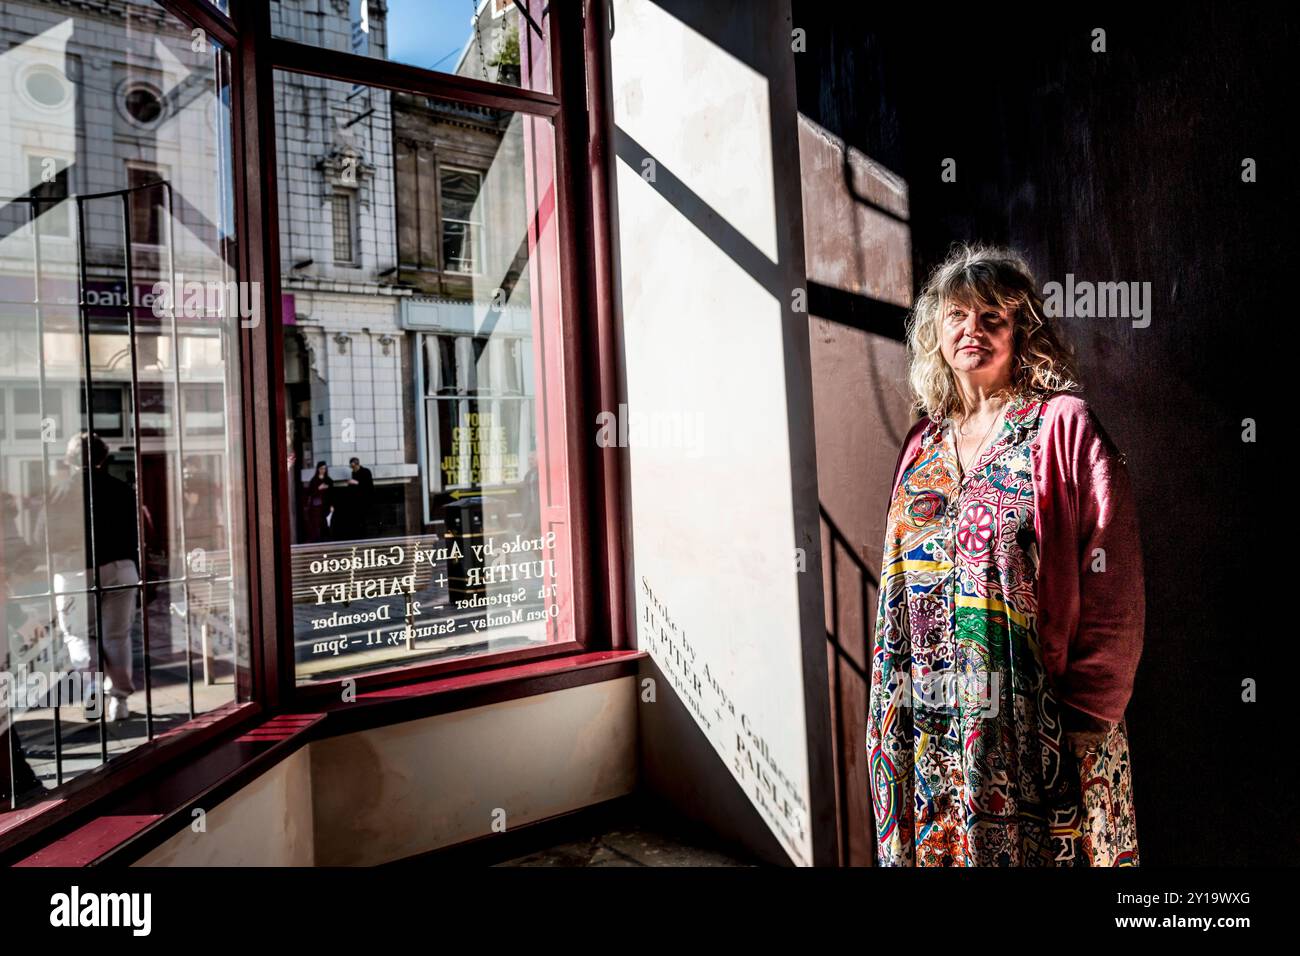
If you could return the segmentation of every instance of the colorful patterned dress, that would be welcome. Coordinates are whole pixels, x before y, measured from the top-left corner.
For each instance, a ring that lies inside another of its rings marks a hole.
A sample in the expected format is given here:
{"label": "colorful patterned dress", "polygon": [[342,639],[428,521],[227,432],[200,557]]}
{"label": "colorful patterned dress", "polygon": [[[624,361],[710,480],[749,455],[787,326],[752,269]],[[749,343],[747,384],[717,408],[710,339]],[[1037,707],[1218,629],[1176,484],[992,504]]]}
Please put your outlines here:
{"label": "colorful patterned dress", "polygon": [[1057,700],[1045,676],[1036,631],[1036,551],[1032,447],[1046,403],[1034,394],[1008,403],[1000,432],[969,472],[960,479],[949,427],[930,423],[915,460],[907,464],[888,513],[868,710],[867,744],[880,866],[1118,866],[1138,864],[1130,764],[1125,722],[1115,725],[1094,756],[1075,759],[1062,728]]}

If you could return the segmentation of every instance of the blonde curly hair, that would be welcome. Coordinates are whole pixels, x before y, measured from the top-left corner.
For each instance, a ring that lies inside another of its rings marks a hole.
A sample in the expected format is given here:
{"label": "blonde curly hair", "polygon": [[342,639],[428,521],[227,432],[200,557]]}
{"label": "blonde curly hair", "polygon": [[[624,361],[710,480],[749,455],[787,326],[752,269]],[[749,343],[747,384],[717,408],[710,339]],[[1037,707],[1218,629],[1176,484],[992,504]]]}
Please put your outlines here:
{"label": "blonde curly hair", "polygon": [[906,338],[909,357],[909,382],[916,409],[936,420],[965,410],[954,374],[941,352],[939,324],[950,302],[980,309],[1007,308],[1013,324],[1012,380],[1008,391],[1014,394],[1081,390],[1072,350],[1054,323],[1044,314],[1042,297],[1024,257],[1011,249],[981,244],[956,244],[946,260],[932,271],[906,322]]}

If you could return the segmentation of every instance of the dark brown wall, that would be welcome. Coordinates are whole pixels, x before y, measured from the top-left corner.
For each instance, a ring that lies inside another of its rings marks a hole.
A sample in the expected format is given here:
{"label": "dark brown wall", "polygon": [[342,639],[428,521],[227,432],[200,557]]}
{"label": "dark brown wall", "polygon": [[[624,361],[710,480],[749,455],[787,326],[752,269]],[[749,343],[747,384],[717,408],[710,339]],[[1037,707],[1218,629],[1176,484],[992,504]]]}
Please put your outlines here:
{"label": "dark brown wall", "polygon": [[[812,169],[805,147],[805,222],[812,301],[818,460],[824,521],[842,536],[838,566],[826,552],[828,599],[842,610],[828,625],[834,698],[840,701],[841,831],[855,864],[870,860],[863,706],[869,639],[860,607],[866,601],[873,627],[884,506],[905,416],[897,276],[871,284],[882,264],[907,244],[912,292],[953,240],[1002,241],[1024,250],[1042,282],[1077,279],[1152,283],[1151,326],[1135,329],[1128,318],[1062,320],[1078,350],[1087,397],[1130,461],[1142,522],[1148,605],[1146,647],[1129,712],[1142,864],[1294,862],[1300,852],[1283,704],[1295,698],[1287,685],[1293,632],[1284,597],[1270,586],[1286,499],[1267,384],[1292,374],[1279,367],[1292,338],[1283,285],[1295,259],[1289,113],[1295,85],[1296,19],[1289,10],[1185,4],[1163,11],[1090,3],[1081,14],[1051,12],[1027,26],[974,9],[963,20],[928,9],[847,17],[823,5],[794,1],[795,25],[807,30],[807,53],[796,54],[801,114],[842,152],[895,175],[908,200],[903,215],[868,217],[845,231],[837,193],[870,210],[880,198],[854,186],[855,163]],[[827,280],[865,248],[866,282]],[[1240,440],[1243,418],[1255,418],[1263,437],[1253,445]],[[1108,53],[1090,51],[1092,28],[1106,28]],[[1259,703],[1241,701],[1244,678],[1258,680]],[[1241,182],[1244,157],[1258,161],[1258,183]],[[957,182],[941,182],[941,162],[957,159]],[[819,229],[834,241],[814,244]]]}
{"label": "dark brown wall", "polygon": [[896,331],[903,308],[912,302],[912,271],[907,185],[865,155],[802,116],[799,130],[806,260],[810,290],[810,339],[830,697],[836,760],[836,796],[840,861],[861,864],[872,858],[864,742],[866,688],[870,665],[868,637],[874,613],[884,521],[884,502],[896,457],[888,452],[900,446],[912,418],[905,386],[906,356]]}

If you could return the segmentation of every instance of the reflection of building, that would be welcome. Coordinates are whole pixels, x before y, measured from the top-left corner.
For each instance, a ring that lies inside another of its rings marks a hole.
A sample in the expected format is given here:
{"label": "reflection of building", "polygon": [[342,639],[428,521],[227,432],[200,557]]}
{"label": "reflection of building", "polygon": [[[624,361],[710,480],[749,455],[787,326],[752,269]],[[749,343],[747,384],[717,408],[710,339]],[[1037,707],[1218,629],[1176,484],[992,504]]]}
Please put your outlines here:
{"label": "reflection of building", "polygon": [[520,19],[518,9],[511,0],[479,0],[471,25],[470,35],[452,72],[464,76],[515,86],[520,85]]}
{"label": "reflection of building", "polygon": [[[124,749],[158,734],[162,723],[227,705],[247,689],[248,655],[243,516],[233,492],[243,484],[239,309],[253,302],[236,284],[228,54],[148,0],[12,0],[0,16],[0,474],[0,596],[6,633],[0,639],[0,673],[17,673],[30,689],[71,666],[111,672],[119,704],[109,721],[132,720],[114,736]],[[0,747],[49,781],[62,782],[96,766],[107,754],[92,743],[101,733],[82,713],[49,720],[51,698],[29,697]],[[93,479],[76,433],[90,428],[106,446],[108,478]],[[139,530],[139,551],[126,536]]]}
{"label": "reflection of building", "polygon": [[[79,3],[75,20],[61,3],[33,1],[0,21],[0,74],[9,93],[0,98],[0,203],[0,473],[0,488],[15,498],[17,533],[31,537],[42,500],[69,437],[86,423],[84,353],[89,355],[90,423],[114,454],[113,470],[136,484],[152,528],[146,551],[163,565],[179,560],[181,515],[195,516],[185,546],[225,547],[230,529],[224,489],[230,470],[225,411],[232,378],[230,324],[220,312],[180,316],[173,336],[171,319],[153,317],[154,283],[165,279],[224,282],[231,225],[229,181],[213,171],[225,169],[228,100],[210,48],[195,49],[190,31],[154,7],[108,2]],[[127,315],[128,302],[136,307],[135,368],[140,408],[132,407],[132,346]],[[87,302],[88,342],[83,339],[77,303]],[[138,444],[143,474],[135,481],[134,452]],[[85,282],[80,275],[79,247],[85,241]],[[197,510],[189,492],[204,487]]]}
{"label": "reflection of building", "polygon": [[[355,455],[375,473],[377,533],[414,533],[430,525],[441,527],[446,504],[484,488],[495,488],[500,509],[518,519],[532,492],[527,479],[534,448],[532,316],[524,177],[525,136],[521,116],[505,111],[283,73],[276,75],[278,165],[281,175],[281,266],[286,305],[286,386],[300,495],[319,461],[325,461],[336,483],[348,478],[348,460]],[[288,39],[385,56],[386,7],[370,3],[364,22],[340,5],[309,17],[281,2],[275,28]],[[482,70],[477,50],[502,49],[485,68],[493,77],[519,55],[508,39],[519,15],[512,5],[484,0],[457,71]]]}
{"label": "reflection of building", "polygon": [[[528,217],[523,178],[524,138],[520,118],[513,113],[399,93],[393,95],[395,175],[401,194],[410,198],[398,215],[401,279],[421,293],[403,303],[403,324],[415,334],[420,362],[415,369],[426,516],[436,519],[455,493],[492,485],[522,487],[535,446],[533,397],[535,389],[527,238],[523,233]],[[508,505],[513,511],[523,507],[523,495]]]}
{"label": "reflection of building", "polygon": [[[326,462],[335,481],[347,481],[349,459],[356,456],[375,476],[374,527],[380,534],[412,531],[419,520],[417,489],[418,464],[411,408],[411,350],[398,322],[398,301],[410,291],[397,288],[391,117],[388,91],[333,82],[299,74],[277,73],[276,80],[277,161],[280,174],[281,274],[285,295],[286,388],[299,493],[320,460]],[[324,6],[323,16],[301,17],[293,3],[280,3],[278,30],[289,39],[320,45],[338,45],[353,32],[346,7]],[[368,5],[368,51],[381,57],[385,49],[385,16],[381,4]]]}
{"label": "reflection of building", "polygon": [[[537,455],[538,398],[547,373],[560,380],[558,284],[543,280],[557,270],[551,120],[514,110],[451,102],[283,71],[274,74],[286,403],[293,464],[295,659],[300,680],[420,654],[443,657],[483,648],[531,649],[556,640],[561,631],[557,565],[566,562],[564,483],[544,475],[537,458],[564,474],[563,429],[554,429],[552,456]],[[272,8],[272,29],[284,39],[379,59],[388,55],[386,6],[373,3],[308,3],[296,0]],[[347,590],[367,573],[364,566],[337,564],[344,549],[363,563],[370,550],[359,539],[390,537],[411,584],[404,589]],[[354,457],[373,474],[373,484],[346,485]],[[514,551],[546,533],[546,556]],[[330,482],[316,478],[316,463],[325,463]]]}

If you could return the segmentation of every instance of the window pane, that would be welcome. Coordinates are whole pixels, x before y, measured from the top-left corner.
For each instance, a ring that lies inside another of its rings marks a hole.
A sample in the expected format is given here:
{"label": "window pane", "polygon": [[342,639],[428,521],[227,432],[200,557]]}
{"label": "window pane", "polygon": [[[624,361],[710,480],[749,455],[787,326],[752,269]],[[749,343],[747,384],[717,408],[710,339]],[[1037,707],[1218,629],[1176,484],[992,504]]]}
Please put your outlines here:
{"label": "window pane", "polygon": [[[43,236],[66,238],[72,235],[72,203],[68,202],[67,175],[68,160],[51,156],[28,155],[28,182],[34,185],[35,195],[49,201],[33,204],[33,213],[42,220],[41,227]],[[46,102],[54,100],[56,95],[53,91],[60,78],[53,70],[36,70],[31,74],[41,78],[42,86],[40,97]]]}
{"label": "window pane", "polygon": [[142,245],[157,245],[162,241],[164,211],[163,206],[163,190],[145,187],[164,181],[161,171],[134,165],[128,168],[127,185],[135,190],[130,194],[131,224],[133,241]]}
{"label": "window pane", "polygon": [[444,271],[465,274],[473,274],[477,271],[475,265],[474,244],[477,233],[471,231],[471,224],[467,223],[444,220],[443,231]]}
{"label": "window pane", "polygon": [[[93,391],[93,418],[90,427],[103,438],[113,437],[120,438],[125,435],[124,403],[127,399],[125,390],[120,387],[110,386],[94,386]],[[85,390],[79,390],[79,409],[81,416],[85,417]]]}
{"label": "window pane", "polygon": [[367,0],[348,0],[347,4],[307,0],[271,0],[272,34],[317,47],[386,59],[427,69],[542,92],[551,91],[549,51],[549,4],[544,0],[387,0],[386,4]]}
{"label": "window pane", "polygon": [[353,222],[352,197],[347,190],[335,190],[331,212],[334,249],[334,259],[338,264],[352,265],[355,257],[353,236],[354,227]]}
{"label": "window pane", "polygon": [[[286,382],[294,500],[292,559],[297,673],[300,681],[331,679],[346,673],[553,644],[573,637],[557,236],[554,209],[554,141],[550,120],[277,72],[276,95],[281,183],[281,249],[285,291],[295,296],[296,315],[286,334]],[[347,169],[353,170],[359,274],[337,269],[320,238],[329,234],[330,196]],[[425,267],[413,266],[426,239],[442,252]]]}
{"label": "window pane", "polygon": [[7,409],[0,438],[0,587],[5,608],[0,670],[14,676],[11,712],[0,708],[0,762],[0,808],[23,803],[207,711],[249,698],[248,598],[240,507],[243,490],[238,381],[240,308],[252,298],[234,289],[229,55],[211,40],[197,45],[189,26],[147,0],[73,4],[0,1],[0,272],[0,405]]}
{"label": "window pane", "polygon": [[475,219],[474,208],[480,192],[481,177],[478,173],[444,166],[441,177],[441,210],[444,218],[460,221],[471,221]]}

